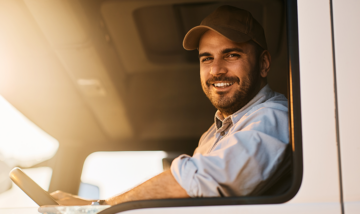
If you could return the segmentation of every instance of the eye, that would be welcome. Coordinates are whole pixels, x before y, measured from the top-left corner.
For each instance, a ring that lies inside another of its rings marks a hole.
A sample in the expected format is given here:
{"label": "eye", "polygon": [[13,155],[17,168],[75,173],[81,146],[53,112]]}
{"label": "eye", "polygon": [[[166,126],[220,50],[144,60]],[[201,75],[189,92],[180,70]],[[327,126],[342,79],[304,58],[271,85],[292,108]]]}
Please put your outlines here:
{"label": "eye", "polygon": [[241,55],[234,53],[230,53],[232,54],[228,54],[226,57],[226,58],[235,59],[239,58],[240,56]]}
{"label": "eye", "polygon": [[201,59],[201,62],[207,62],[213,59],[210,57],[205,57]]}

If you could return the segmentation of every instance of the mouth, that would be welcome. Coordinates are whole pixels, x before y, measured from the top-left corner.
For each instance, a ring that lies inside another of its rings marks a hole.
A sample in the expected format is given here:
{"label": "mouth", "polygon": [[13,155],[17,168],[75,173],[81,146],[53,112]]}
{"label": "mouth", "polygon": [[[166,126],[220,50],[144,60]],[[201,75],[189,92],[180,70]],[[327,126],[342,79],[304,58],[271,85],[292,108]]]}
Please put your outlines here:
{"label": "mouth", "polygon": [[210,85],[214,86],[216,88],[226,88],[231,86],[235,83],[233,82],[217,82]]}
{"label": "mouth", "polygon": [[215,76],[210,78],[206,81],[206,86],[207,84],[208,89],[218,94],[222,94],[230,92],[234,88],[236,84],[240,84],[240,80],[238,77],[234,76],[221,76],[219,77]]}

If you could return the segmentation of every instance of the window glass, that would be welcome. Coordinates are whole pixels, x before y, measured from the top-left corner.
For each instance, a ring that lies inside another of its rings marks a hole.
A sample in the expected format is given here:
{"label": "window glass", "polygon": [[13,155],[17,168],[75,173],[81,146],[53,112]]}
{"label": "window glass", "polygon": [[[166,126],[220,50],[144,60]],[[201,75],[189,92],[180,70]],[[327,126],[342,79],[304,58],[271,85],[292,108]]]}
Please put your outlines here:
{"label": "window glass", "polygon": [[94,198],[94,186],[99,188],[99,198],[107,198],[125,192],[156,175],[162,172],[163,168],[162,160],[167,157],[166,152],[160,151],[122,151],[118,152],[95,152],[88,156],[84,164],[81,180],[83,183],[80,187],[79,195],[86,198]]}
{"label": "window glass", "polygon": [[[0,208],[7,207],[36,207],[37,205],[24,193],[16,185],[12,183],[8,176],[10,171],[14,167],[30,167],[49,159],[54,156],[58,148],[58,141],[43,131],[24,116],[1,96],[0,97]],[[51,167],[40,167],[36,168],[23,170],[43,188],[47,190],[49,187],[52,171]]]}
{"label": "window glass", "polygon": [[5,162],[11,167],[17,166],[26,167],[30,167],[36,164],[51,158],[56,152],[58,148],[58,141],[43,131],[24,116],[2,97],[0,95],[0,159]]}

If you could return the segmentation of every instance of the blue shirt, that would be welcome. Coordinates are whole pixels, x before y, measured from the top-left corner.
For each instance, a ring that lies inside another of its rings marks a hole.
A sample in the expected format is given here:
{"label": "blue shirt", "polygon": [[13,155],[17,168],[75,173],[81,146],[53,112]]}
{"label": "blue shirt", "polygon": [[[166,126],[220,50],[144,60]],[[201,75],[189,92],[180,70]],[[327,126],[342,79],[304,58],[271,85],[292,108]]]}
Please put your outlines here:
{"label": "blue shirt", "polygon": [[285,96],[273,91],[266,84],[253,99],[237,112],[224,119],[218,110],[215,115],[215,121],[208,131],[203,134],[195,151],[193,156],[183,155],[179,156],[172,162],[171,169],[172,174],[178,182],[187,192],[192,197],[244,196],[249,194],[263,181],[270,177],[274,172],[283,159],[285,148],[289,141],[288,110],[288,102]]}

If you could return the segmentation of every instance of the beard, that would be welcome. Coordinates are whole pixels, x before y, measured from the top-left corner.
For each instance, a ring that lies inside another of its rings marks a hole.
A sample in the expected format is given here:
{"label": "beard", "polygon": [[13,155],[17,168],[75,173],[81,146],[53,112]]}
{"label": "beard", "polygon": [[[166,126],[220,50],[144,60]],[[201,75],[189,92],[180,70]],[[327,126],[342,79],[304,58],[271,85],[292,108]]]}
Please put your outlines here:
{"label": "beard", "polygon": [[[245,77],[240,80],[237,76],[227,76],[223,75],[219,76],[214,76],[205,81],[201,80],[202,87],[205,94],[216,109],[217,109],[224,115],[230,115],[241,109],[244,106],[257,94],[260,89],[260,69],[257,65],[250,73],[249,75]],[[211,91],[211,85],[216,81],[220,81],[233,82],[236,90],[231,97],[228,92],[217,92]]]}

